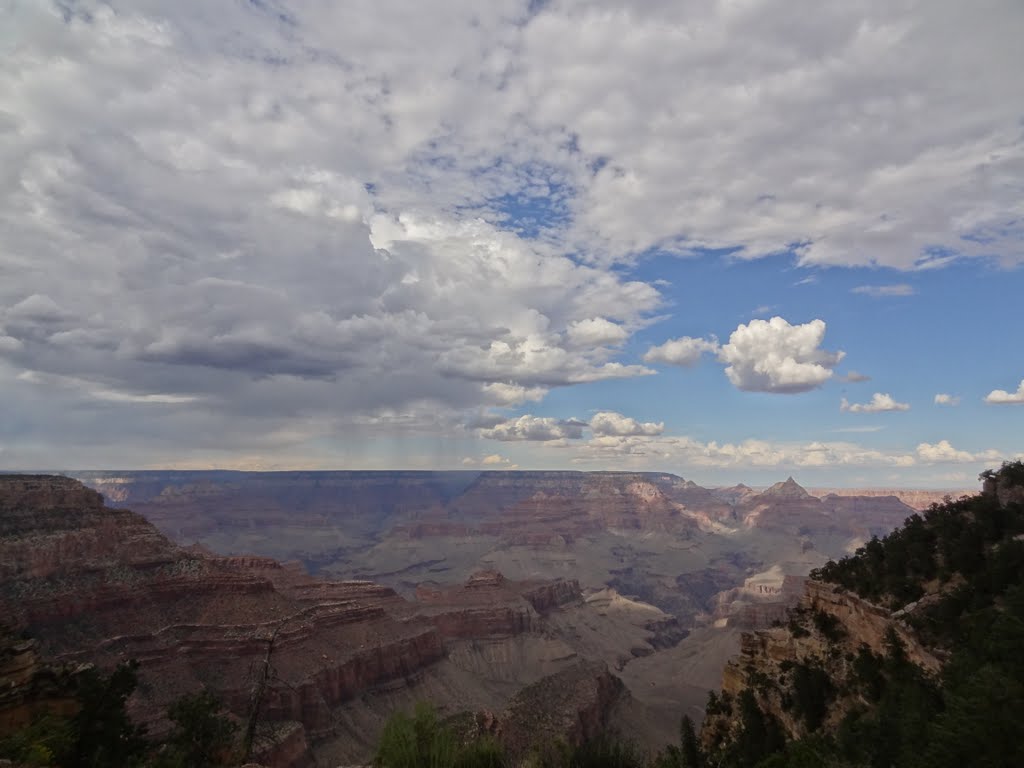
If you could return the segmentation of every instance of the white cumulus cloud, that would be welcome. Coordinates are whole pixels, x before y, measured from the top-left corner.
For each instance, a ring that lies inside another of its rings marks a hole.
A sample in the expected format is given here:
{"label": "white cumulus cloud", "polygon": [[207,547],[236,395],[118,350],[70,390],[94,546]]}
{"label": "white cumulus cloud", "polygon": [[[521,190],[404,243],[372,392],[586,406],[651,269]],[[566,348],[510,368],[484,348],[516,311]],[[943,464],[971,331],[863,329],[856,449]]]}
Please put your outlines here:
{"label": "white cumulus cloud", "polygon": [[599,412],[592,417],[589,423],[590,428],[595,436],[653,436],[660,435],[664,430],[664,422],[640,422],[635,419],[616,412]]}
{"label": "white cumulus cloud", "polygon": [[948,440],[941,440],[933,445],[923,441],[917,447],[916,452],[921,461],[932,463],[958,463],[989,462],[998,461],[1001,457],[999,452],[991,449],[975,453],[954,448]]}
{"label": "white cumulus cloud", "polygon": [[897,401],[888,393],[876,393],[872,397],[871,401],[867,403],[849,403],[846,398],[841,399],[840,410],[853,413],[874,413],[894,411],[906,411],[910,409],[910,405],[906,403],[901,403]]}
{"label": "white cumulus cloud", "polygon": [[938,405],[953,406],[959,405],[961,398],[958,396],[951,395],[946,393],[939,393],[934,396],[934,404]]}
{"label": "white cumulus cloud", "polygon": [[650,347],[643,357],[643,361],[650,364],[662,363],[687,367],[695,365],[706,352],[715,353],[720,349],[717,339],[713,337],[708,339],[684,336],[676,339],[671,339],[660,345]]}
{"label": "white cumulus cloud", "polygon": [[571,344],[578,346],[602,346],[619,344],[626,340],[630,334],[625,328],[602,317],[583,319],[570,324],[567,329],[567,335]]}
{"label": "white cumulus cloud", "polygon": [[740,390],[781,393],[796,393],[809,391],[820,386],[833,376],[833,369],[844,357],[844,352],[829,352],[820,348],[827,328],[824,321],[816,319],[804,324],[792,325],[781,317],[776,316],[767,321],[757,319],[741,325],[730,335],[729,342],[720,348],[718,359],[727,366],[725,372],[731,382]]}
{"label": "white cumulus cloud", "polygon": [[544,442],[560,440],[582,439],[584,423],[571,420],[563,420],[550,417],[538,417],[530,415],[524,415],[503,421],[491,427],[480,430],[480,435],[485,438],[501,441],[531,441]]}
{"label": "white cumulus cloud", "polygon": [[984,399],[985,402],[991,404],[1024,404],[1024,380],[1022,380],[1015,392],[1010,392],[998,389],[990,392]]}

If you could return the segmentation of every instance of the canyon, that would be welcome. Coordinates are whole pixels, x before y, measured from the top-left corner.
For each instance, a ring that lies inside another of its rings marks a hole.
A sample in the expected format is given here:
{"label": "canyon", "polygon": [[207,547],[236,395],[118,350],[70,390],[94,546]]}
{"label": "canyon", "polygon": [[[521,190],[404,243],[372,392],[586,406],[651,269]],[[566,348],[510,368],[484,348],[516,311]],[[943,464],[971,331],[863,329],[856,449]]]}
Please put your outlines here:
{"label": "canyon", "polygon": [[32,637],[32,652],[63,670],[88,663],[107,668],[127,658],[139,659],[143,693],[132,698],[133,714],[159,734],[167,703],[206,684],[243,721],[260,689],[261,760],[275,766],[330,765],[365,760],[388,714],[430,700],[448,717],[470,713],[515,745],[534,732],[581,740],[597,728],[620,728],[654,748],[675,740],[680,712],[698,716],[725,660],[740,647],[740,631],[767,627],[799,599],[807,572],[900,524],[914,510],[893,496],[812,496],[791,478],[760,491],[744,487],[713,490],[665,473],[503,472],[239,472],[141,471],[0,476],[0,606],[12,632]]}

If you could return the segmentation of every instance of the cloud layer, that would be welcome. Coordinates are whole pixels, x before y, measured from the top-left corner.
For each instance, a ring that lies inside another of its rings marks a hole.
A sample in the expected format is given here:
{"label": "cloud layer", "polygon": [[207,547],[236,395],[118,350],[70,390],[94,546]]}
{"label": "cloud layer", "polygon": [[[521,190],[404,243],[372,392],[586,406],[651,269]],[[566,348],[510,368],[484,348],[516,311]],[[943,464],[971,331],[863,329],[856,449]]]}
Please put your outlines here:
{"label": "cloud layer", "polygon": [[874,413],[896,411],[906,411],[910,410],[910,404],[898,402],[889,394],[876,392],[868,403],[849,403],[846,398],[841,399],[840,410],[853,413]]}
{"label": "cloud layer", "polygon": [[[81,0],[75,3],[14,3],[0,11],[7,38],[0,87],[0,382],[11,416],[0,424],[4,460],[30,466],[97,458],[95,436],[118,424],[118,440],[102,448],[110,462],[172,462],[189,450],[223,459],[293,452],[287,461],[358,460],[365,436],[459,440],[484,428],[501,440],[581,440],[582,422],[509,414],[563,387],[650,376],[650,364],[692,365],[705,353],[716,354],[733,386],[751,392],[804,393],[829,382],[844,353],[824,350],[825,320],[792,325],[780,317],[739,325],[726,342],[683,336],[652,347],[637,361],[636,335],[667,310],[662,288],[630,271],[647,253],[727,253],[733,261],[791,252],[799,264],[925,269],[972,257],[1020,264],[1024,161],[1018,93],[1020,2],[1003,0],[979,8],[951,0],[904,4],[870,0],[823,9],[810,2],[688,4],[504,0],[488,3],[383,1],[361,5]],[[594,440],[656,439],[655,423],[622,418],[588,425]],[[863,287],[872,295],[902,295],[910,282]],[[994,390],[988,403],[1024,402],[1024,394]]]}

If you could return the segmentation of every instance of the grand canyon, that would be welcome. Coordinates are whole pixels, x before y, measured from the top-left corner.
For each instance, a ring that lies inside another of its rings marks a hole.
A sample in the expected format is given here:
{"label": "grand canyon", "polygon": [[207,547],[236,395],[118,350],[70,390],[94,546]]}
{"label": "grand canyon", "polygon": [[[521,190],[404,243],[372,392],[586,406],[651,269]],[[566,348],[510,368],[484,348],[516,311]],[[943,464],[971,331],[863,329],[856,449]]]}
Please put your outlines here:
{"label": "grand canyon", "polygon": [[[781,622],[802,597],[807,573],[894,529],[917,510],[895,495],[830,491],[816,497],[790,478],[766,488],[706,488],[671,474],[611,472],[275,472],[132,471],[0,476],[0,576],[7,687],[0,701],[0,723],[11,729],[41,708],[68,706],[68,681],[82,664],[108,668],[130,658],[139,662],[140,688],[130,701],[132,715],[156,734],[167,729],[167,704],[192,691],[209,687],[241,723],[259,713],[252,757],[273,768],[364,763],[390,713],[428,701],[447,717],[467,718],[523,749],[542,734],[578,743],[606,731],[626,733],[653,751],[676,740],[681,715],[700,721],[708,691],[720,688],[724,664],[741,649],[741,633]],[[918,492],[905,500],[920,507],[950,494]]]}

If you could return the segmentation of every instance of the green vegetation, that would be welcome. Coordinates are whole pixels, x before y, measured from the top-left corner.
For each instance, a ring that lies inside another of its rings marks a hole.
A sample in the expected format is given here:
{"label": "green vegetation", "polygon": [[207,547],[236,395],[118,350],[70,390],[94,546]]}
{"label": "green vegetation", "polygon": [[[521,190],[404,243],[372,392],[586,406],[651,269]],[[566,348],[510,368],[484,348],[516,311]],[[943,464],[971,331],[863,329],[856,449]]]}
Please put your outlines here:
{"label": "green vegetation", "polygon": [[504,765],[504,755],[499,745],[488,735],[469,740],[460,739],[452,728],[439,721],[434,709],[428,705],[420,704],[412,716],[400,712],[393,715],[388,721],[380,738],[373,763],[376,768],[498,768]]}
{"label": "green vegetation", "polygon": [[198,768],[236,764],[233,753],[235,724],[219,713],[219,703],[208,691],[181,698],[169,707],[168,717],[176,726],[165,743],[159,744],[147,739],[144,729],[132,723],[125,704],[138,685],[137,662],[119,664],[108,676],[90,668],[79,676],[76,696],[78,712],[73,717],[63,718],[47,714],[39,716],[27,727],[0,742],[0,757],[29,768],[52,766],[63,768]]}
{"label": "green vegetation", "polygon": [[184,696],[169,707],[168,716],[175,726],[155,763],[154,768],[202,768],[206,766],[230,765],[234,756],[235,740],[238,725],[220,714],[220,703],[211,692],[205,690],[196,694]]}
{"label": "green vegetation", "polygon": [[[1019,504],[1011,503],[1002,508],[993,496],[977,495],[934,505],[923,515],[914,514],[905,521],[904,527],[882,539],[874,538],[852,555],[812,572],[812,578],[835,583],[867,599],[897,608],[923,597],[925,583],[937,579],[945,585],[955,577],[965,579],[972,587],[993,594],[1003,590],[1018,577],[1024,554],[1024,544],[1013,537],[1024,533],[1024,517]],[[986,472],[981,476],[997,479],[1007,486],[1024,486],[1024,462],[1005,463],[999,472]],[[960,607],[968,601],[962,597]]]}
{"label": "green vegetation", "polygon": [[688,718],[683,719],[680,729],[680,743],[651,759],[632,742],[607,734],[574,747],[561,741],[534,745],[527,754],[511,754],[492,736],[485,734],[460,734],[453,721],[441,721],[430,705],[419,704],[412,715],[397,712],[390,718],[380,738],[373,761],[374,768],[502,768],[513,765],[531,768],[673,768],[703,768],[702,758],[693,722]]}
{"label": "green vegetation", "polygon": [[[889,627],[882,656],[865,647],[832,657],[845,665],[846,677],[838,684],[812,659],[786,664],[778,684],[784,708],[802,723],[808,736],[786,743],[774,736],[770,715],[762,711],[752,689],[739,696],[739,735],[722,737],[722,730],[705,732],[711,753],[701,756],[705,765],[723,768],[809,768],[814,765],[859,768],[936,768],[1024,766],[1024,576],[1024,505],[1014,502],[1002,506],[992,494],[951,500],[909,517],[904,527],[883,539],[873,539],[849,558],[829,563],[811,576],[840,586],[894,611],[929,596],[903,615],[924,644],[948,659],[939,676],[930,676],[912,662],[897,632]],[[1024,487],[1024,463],[1014,462],[981,476],[996,481],[1000,488]],[[828,615],[809,616],[818,632],[833,644],[845,638],[845,629]],[[721,697],[711,697],[706,713],[710,717],[733,714]],[[790,631],[807,635],[807,616],[793,616]]]}

